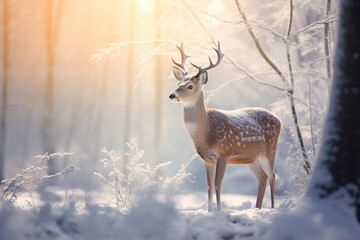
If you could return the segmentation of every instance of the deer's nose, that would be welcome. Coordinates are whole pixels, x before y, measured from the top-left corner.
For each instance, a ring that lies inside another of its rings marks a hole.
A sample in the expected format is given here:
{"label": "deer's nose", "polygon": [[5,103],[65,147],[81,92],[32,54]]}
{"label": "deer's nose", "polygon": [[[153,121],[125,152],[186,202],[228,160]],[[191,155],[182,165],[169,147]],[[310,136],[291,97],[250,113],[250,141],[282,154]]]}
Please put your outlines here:
{"label": "deer's nose", "polygon": [[172,95],[171,93],[169,97],[172,101],[172,99],[176,98],[176,96],[173,92]]}

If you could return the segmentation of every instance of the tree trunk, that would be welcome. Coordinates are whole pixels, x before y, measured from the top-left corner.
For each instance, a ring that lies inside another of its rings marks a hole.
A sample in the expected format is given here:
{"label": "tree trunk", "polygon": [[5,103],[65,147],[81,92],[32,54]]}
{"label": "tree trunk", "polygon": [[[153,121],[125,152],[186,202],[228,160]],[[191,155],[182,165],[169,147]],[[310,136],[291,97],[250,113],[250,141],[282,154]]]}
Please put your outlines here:
{"label": "tree trunk", "polygon": [[8,24],[9,20],[8,11],[8,0],[4,0],[3,3],[3,61],[2,90],[1,111],[0,138],[0,183],[4,178],[5,155],[6,133],[7,125],[6,121],[7,113],[7,96],[8,74],[9,62],[8,47],[9,49],[8,42],[8,29],[9,31]]}
{"label": "tree trunk", "polygon": [[[324,27],[324,46],[325,58],[326,66],[327,80],[329,81],[329,85],[330,87],[331,71],[330,50],[330,45],[329,41],[330,39],[329,34],[330,36],[329,29],[329,23],[327,22],[325,22]],[[326,6],[325,15],[325,19],[329,19],[328,18],[330,14],[331,6],[331,0],[326,0]]]}
{"label": "tree trunk", "polygon": [[95,161],[99,160],[99,155],[102,142],[101,141],[102,137],[102,133],[104,121],[103,120],[104,108],[106,93],[108,82],[109,61],[108,59],[104,59],[103,68],[100,86],[100,92],[99,96],[97,110],[96,108],[94,119],[95,117],[94,130],[94,142],[93,157]]}
{"label": "tree trunk", "polygon": [[[44,151],[45,152],[50,154],[55,152],[55,139],[53,135],[55,131],[53,131],[55,122],[54,121],[54,74],[53,76],[54,68],[54,60],[55,48],[56,42],[60,28],[60,19],[61,17],[63,4],[65,0],[54,1],[52,0],[48,0],[46,8],[46,51],[47,59],[46,74],[45,97],[45,107],[43,123],[42,130],[42,136]],[[55,163],[56,159],[50,159],[48,162],[48,174],[55,174],[57,171],[57,167]],[[54,3],[58,2],[56,7],[57,11],[54,17],[53,13]]]}
{"label": "tree trunk", "polygon": [[335,58],[334,67],[334,76],[331,93],[329,111],[326,120],[323,139],[318,160],[308,193],[309,196],[325,200],[340,191],[346,192],[352,201],[346,202],[346,198],[338,199],[343,201],[343,204],[348,204],[355,210],[358,221],[360,224],[360,111],[358,111],[360,100],[360,45],[358,41],[360,38],[360,2],[356,0],[341,1],[341,4],[338,32],[338,41]]}
{"label": "tree trunk", "polygon": [[324,132],[317,161],[312,173],[312,177],[305,197],[299,202],[297,207],[287,215],[280,216],[274,220],[266,239],[280,240],[291,239],[295,240],[312,239],[359,239],[360,233],[360,147],[359,143],[360,135],[360,113],[357,108],[360,101],[360,46],[358,42],[360,35],[360,0],[340,0],[340,13],[338,29],[338,39],[334,62],[333,81],[331,89],[330,103],[324,127]]}
{"label": "tree trunk", "polygon": [[[133,104],[132,105],[133,97],[133,80],[134,76],[133,67],[133,45],[130,43],[128,47],[128,58],[127,60],[128,64],[126,80],[127,80],[126,86],[127,86],[125,103],[124,122],[124,132],[123,145],[122,152],[126,153],[127,149],[127,144],[130,140],[131,128],[131,119]],[[129,20],[129,38],[131,41],[134,37],[135,27],[135,1],[131,1]],[[129,158],[128,154],[124,154],[124,158],[123,172],[126,174],[126,167],[128,163]]]}
{"label": "tree trunk", "polygon": [[[155,136],[154,142],[155,144],[155,163],[158,164],[162,161],[161,157],[162,125],[162,107],[163,109],[162,103],[163,99],[162,98],[162,90],[163,86],[162,82],[161,63],[161,57],[158,53],[155,57],[155,85],[156,89],[155,94],[155,105],[156,109],[155,118],[155,132],[154,136]],[[161,36],[161,27],[159,22],[161,6],[161,2],[162,1],[158,0],[156,2],[155,16],[157,23],[155,38],[160,40]]]}
{"label": "tree trunk", "polygon": [[[53,134],[53,92],[54,88],[53,77],[53,35],[52,30],[53,32],[52,23],[52,11],[53,7],[52,0],[47,0],[46,17],[46,50],[47,58],[46,75],[45,98],[45,105],[44,120],[42,128],[44,152],[49,153],[54,153],[54,146],[52,132]],[[48,163],[48,174],[53,174],[56,172],[54,160],[52,158]]]}

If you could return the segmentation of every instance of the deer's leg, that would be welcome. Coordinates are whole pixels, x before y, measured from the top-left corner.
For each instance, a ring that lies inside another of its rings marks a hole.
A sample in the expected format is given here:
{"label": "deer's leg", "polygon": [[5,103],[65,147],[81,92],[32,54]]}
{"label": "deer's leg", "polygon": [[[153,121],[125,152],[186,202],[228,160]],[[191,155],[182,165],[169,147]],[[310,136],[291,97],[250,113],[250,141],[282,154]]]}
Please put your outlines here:
{"label": "deer's leg", "polygon": [[227,161],[223,159],[219,159],[217,162],[216,168],[215,183],[216,197],[217,203],[217,207],[218,211],[221,211],[221,200],[220,196],[221,192],[221,186],[223,177],[226,169]]}
{"label": "deer's leg", "polygon": [[[274,201],[275,183],[274,165],[275,155],[275,153],[276,149],[272,150],[268,157],[269,168],[267,174],[269,179],[269,183],[271,192],[271,207],[274,208]],[[275,146],[276,148],[276,145]]]}
{"label": "deer's leg", "polygon": [[275,183],[275,174],[273,173],[272,177],[269,178],[270,187],[271,193],[271,208],[274,208],[274,199]]}
{"label": "deer's leg", "polygon": [[265,191],[266,189],[267,176],[265,172],[262,168],[258,160],[255,160],[253,163],[249,164],[249,167],[252,172],[254,175],[258,183],[258,191],[256,204],[256,208],[261,208]]}
{"label": "deer's leg", "polygon": [[269,182],[271,194],[271,207],[274,208],[274,201],[275,185],[275,181],[274,166],[276,151],[277,146],[277,142],[278,136],[274,136],[273,139],[272,144],[270,144],[267,146],[266,157],[267,158],[265,162],[267,166],[265,170],[267,175],[269,179]]}
{"label": "deer's leg", "polygon": [[206,171],[208,188],[208,212],[211,212],[212,210],[213,195],[214,191],[215,175],[216,167],[215,163],[207,162],[205,162]]}

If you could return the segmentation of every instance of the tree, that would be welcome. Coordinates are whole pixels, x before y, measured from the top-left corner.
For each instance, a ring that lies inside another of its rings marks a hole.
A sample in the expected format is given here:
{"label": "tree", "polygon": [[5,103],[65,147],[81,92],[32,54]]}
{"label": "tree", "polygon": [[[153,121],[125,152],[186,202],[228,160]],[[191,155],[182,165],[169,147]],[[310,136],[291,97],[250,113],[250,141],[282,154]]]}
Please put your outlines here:
{"label": "tree", "polygon": [[[46,14],[47,12],[46,19],[46,48],[47,60],[46,75],[45,98],[45,107],[44,120],[42,128],[44,151],[47,153],[54,153],[54,145],[52,137],[53,117],[53,93],[54,89],[53,76],[53,63],[54,59],[53,46],[53,35],[52,30],[53,32],[52,21],[53,16],[52,9],[53,7],[52,0],[48,0],[47,3]],[[48,173],[53,174],[56,172],[53,160],[48,162]]]}
{"label": "tree", "polygon": [[[360,225],[360,135],[360,112],[356,110],[360,101],[360,47],[358,40],[360,37],[360,2],[355,0],[349,1],[341,1],[341,8],[338,38],[338,45],[335,60],[334,76],[330,101],[330,105],[326,121],[320,154],[317,161],[317,169],[313,176],[307,196],[325,200],[339,191],[343,190],[352,198],[351,206],[356,212],[357,219]],[[328,177],[323,177],[324,173]],[[322,173],[320,177],[318,173]]]}
{"label": "tree", "polygon": [[4,178],[5,153],[6,134],[7,124],[6,125],[7,107],[7,96],[8,74],[9,63],[8,44],[8,29],[9,31],[8,24],[9,20],[8,11],[9,6],[8,5],[8,0],[4,0],[3,3],[3,63],[2,86],[1,113],[0,124],[1,122],[0,129],[0,183]]}
{"label": "tree", "polygon": [[[57,11],[55,15],[53,12],[54,4],[54,0],[48,0],[46,8],[46,50],[47,58],[46,75],[45,98],[45,110],[43,124],[42,128],[42,132],[44,151],[49,154],[54,153],[55,149],[55,145],[53,133],[54,117],[54,74],[55,46],[57,37],[60,27],[59,23],[60,19],[63,1],[58,1]],[[55,159],[51,159],[48,163],[48,174],[54,174],[57,172],[54,160]]]}
{"label": "tree", "polygon": [[[307,193],[295,213],[277,220],[272,230],[273,239],[310,239],[325,239],[331,228],[336,235],[331,239],[355,239],[354,236],[360,237],[360,127],[360,113],[357,109],[360,101],[360,46],[358,42],[360,35],[360,2],[356,0],[341,0],[340,5],[340,12],[338,32],[338,41],[335,55],[333,81],[332,85],[329,109],[327,115],[320,150]],[[307,229],[307,233],[303,233],[299,236],[300,231],[296,232],[289,230],[283,223],[290,225],[296,223],[295,230],[305,226],[300,226],[299,221],[308,221],[307,225],[315,223],[311,230]],[[322,229],[318,230],[314,219],[322,224]]]}
{"label": "tree", "polygon": [[[155,140],[154,138],[155,144],[155,163],[158,164],[161,162],[161,145],[162,137],[161,139],[162,133],[162,120],[163,98],[162,100],[163,95],[161,94],[163,90],[162,76],[161,61],[161,57],[158,53],[155,57],[155,89],[156,87],[155,96],[155,105],[156,109],[155,118]],[[161,26],[159,21],[161,12],[161,1],[157,0],[155,10],[155,17],[157,22],[157,26],[155,31],[155,39],[161,39]]]}
{"label": "tree", "polygon": [[239,0],[235,0],[236,5],[238,9],[239,13],[244,21],[248,32],[252,39],[257,49],[263,58],[279,76],[283,82],[286,87],[289,102],[292,116],[296,133],[304,162],[303,166],[305,171],[310,174],[311,167],[308,155],[305,146],[298,118],[294,97],[294,93],[295,89],[293,68],[291,58],[290,51],[291,41],[290,34],[292,29],[293,15],[293,8],[294,10],[293,0],[289,0],[289,5],[290,11],[288,24],[286,36],[282,37],[284,43],[286,47],[286,51],[287,61],[290,78],[289,81],[284,74],[276,64],[269,57],[264,50],[253,30],[241,5]]}
{"label": "tree", "polygon": [[[328,22],[325,22],[324,25],[324,49],[325,55],[326,67],[327,77],[330,82],[331,76],[331,68],[330,49],[329,39],[330,35],[330,27]],[[326,19],[329,17],[331,8],[331,0],[327,0],[326,3],[325,17]]]}
{"label": "tree", "polygon": [[[127,78],[127,86],[125,103],[124,124],[124,133],[123,146],[122,151],[126,152],[127,148],[127,143],[129,142],[131,133],[131,119],[133,104],[133,77],[134,79],[133,58],[134,50],[132,44],[129,44],[128,48],[127,57],[128,55],[127,62],[128,66],[126,80]],[[129,39],[132,40],[135,35],[135,1],[133,0],[129,3],[131,4],[130,8],[129,17]],[[124,171],[126,174],[126,167],[128,162],[128,158],[127,154],[124,154]]]}

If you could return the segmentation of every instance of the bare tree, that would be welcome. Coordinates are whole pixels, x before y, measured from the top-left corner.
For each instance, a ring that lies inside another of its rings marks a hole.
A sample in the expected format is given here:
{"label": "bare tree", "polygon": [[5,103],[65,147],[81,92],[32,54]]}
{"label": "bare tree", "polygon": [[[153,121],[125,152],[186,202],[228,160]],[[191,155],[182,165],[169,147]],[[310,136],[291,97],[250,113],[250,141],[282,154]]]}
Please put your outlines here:
{"label": "bare tree", "polygon": [[[325,54],[326,68],[327,78],[330,82],[331,76],[331,68],[330,49],[329,39],[330,37],[330,26],[329,22],[325,22],[324,25],[324,50]],[[325,15],[325,19],[326,19],[330,16],[331,4],[331,0],[326,0],[326,6]]]}
{"label": "bare tree", "polygon": [[[360,130],[360,112],[356,110],[360,101],[360,46],[358,42],[360,35],[360,2],[356,0],[342,0],[340,4],[340,10],[338,30],[338,41],[335,55],[333,81],[331,91],[330,103],[324,127],[324,132],[318,157],[307,192],[296,210],[288,215],[283,217],[271,227],[271,239],[329,239],[329,229],[337,229],[330,233],[337,233],[331,239],[358,239],[359,235],[360,215],[360,152],[359,148]],[[314,222],[315,217],[321,221],[322,229],[308,222]],[[283,223],[294,226],[295,224],[299,227],[291,227],[291,232]],[[307,223],[305,232],[297,230],[303,230],[302,222]]]}
{"label": "bare tree", "polygon": [[360,2],[354,0],[350,1],[342,1],[340,12],[339,24],[338,43],[335,56],[333,80],[330,101],[330,105],[326,120],[323,139],[317,163],[307,195],[323,201],[342,191],[350,197],[350,201],[342,195],[343,204],[348,204],[354,211],[360,225],[360,152],[359,148],[360,130],[360,112],[356,110],[360,101],[360,46],[357,41],[360,37]]}
{"label": "bare tree", "polygon": [[[163,102],[162,95],[163,87],[162,76],[161,61],[161,57],[158,53],[155,57],[155,89],[156,87],[155,96],[155,105],[156,109],[155,118],[155,137],[154,141],[155,145],[155,158],[156,164],[160,163],[162,159],[161,158],[162,125],[162,116]],[[161,26],[159,20],[161,12],[161,0],[157,0],[155,8],[155,17],[157,22],[157,26],[155,31],[155,39],[161,39]],[[156,45],[160,45],[157,42]]]}
{"label": "bare tree", "polygon": [[8,13],[9,5],[8,0],[4,0],[3,3],[3,63],[2,70],[3,68],[2,81],[2,87],[1,110],[1,117],[0,122],[1,120],[0,131],[0,183],[4,178],[5,154],[6,133],[7,125],[6,121],[7,113],[7,99],[8,79],[9,57],[8,51],[9,49],[8,43],[9,33],[9,11]]}
{"label": "bare tree", "polygon": [[[126,151],[131,132],[131,119],[133,104],[133,81],[134,75],[133,56],[134,52],[133,45],[129,43],[128,48],[127,57],[127,64],[128,62],[126,81],[127,79],[126,88],[125,110],[124,115],[124,125],[123,144],[122,151]],[[131,40],[134,38],[135,28],[135,1],[132,0],[131,3],[129,15],[129,37]],[[128,157],[125,153],[124,158],[124,173],[126,173],[126,168],[128,161]]]}
{"label": "bare tree", "polygon": [[296,131],[296,133],[299,143],[304,162],[303,166],[305,171],[309,174],[311,169],[311,166],[309,160],[300,128],[299,124],[298,115],[296,109],[294,98],[294,78],[291,60],[290,49],[291,42],[290,41],[290,35],[292,26],[293,16],[293,1],[289,0],[290,2],[289,20],[288,24],[287,33],[283,40],[285,44],[286,48],[286,54],[290,79],[289,81],[280,69],[270,58],[266,53],[252,29],[252,27],[249,23],[246,15],[243,9],[240,4],[240,0],[235,0],[237,8],[246,26],[247,30],[253,41],[257,49],[263,58],[279,76],[285,85],[287,90],[287,95],[289,100],[292,117]]}
{"label": "bare tree", "polygon": [[[59,24],[61,13],[63,1],[58,1],[57,12],[54,19],[53,6],[54,1],[48,0],[46,10],[46,48],[47,60],[46,75],[45,98],[45,110],[42,129],[42,135],[44,151],[47,153],[51,153],[55,152],[55,145],[53,133],[54,121],[54,73],[53,75],[54,67],[55,41],[57,38],[60,26]],[[54,174],[57,172],[54,160],[50,160],[48,163],[48,174]]]}
{"label": "bare tree", "polygon": [[[52,0],[47,0],[46,17],[46,49],[47,59],[46,76],[45,99],[45,107],[44,120],[42,128],[43,140],[44,151],[48,153],[53,153],[54,149],[52,137],[53,111],[53,87],[54,89],[53,82],[53,43],[52,36],[53,38],[52,29],[52,9],[53,7]],[[54,168],[54,162],[49,160],[48,165],[48,173],[52,174],[57,171]]]}

